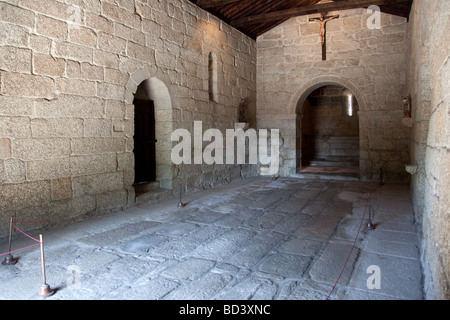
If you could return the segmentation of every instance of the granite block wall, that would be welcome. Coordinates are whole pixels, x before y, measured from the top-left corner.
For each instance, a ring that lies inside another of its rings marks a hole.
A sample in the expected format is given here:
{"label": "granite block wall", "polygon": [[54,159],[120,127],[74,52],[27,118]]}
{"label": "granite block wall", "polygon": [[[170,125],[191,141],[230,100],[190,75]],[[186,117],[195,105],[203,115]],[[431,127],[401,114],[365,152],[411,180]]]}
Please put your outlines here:
{"label": "granite block wall", "polygon": [[314,90],[326,85],[337,85],[350,90],[354,95],[359,105],[360,131],[360,177],[364,180],[379,180],[381,167],[385,181],[406,183],[410,179],[403,166],[409,162],[409,128],[403,125],[402,99],[406,92],[407,20],[396,16],[379,13],[379,24],[375,29],[370,23],[373,19],[373,14],[364,9],[356,9],[337,12],[329,12],[328,16],[340,14],[340,18],[327,22],[327,60],[322,62],[322,51],[318,23],[309,21],[314,15],[292,18],[261,36],[257,40],[258,57],[257,62],[257,119],[259,127],[277,128],[281,130],[283,145],[281,152],[282,160],[281,174],[285,176],[295,175],[298,116],[304,101]]}
{"label": "granite block wall", "polygon": [[423,232],[422,251],[422,262],[425,274],[424,289],[427,298],[448,300],[450,296],[450,200],[450,95],[449,91],[450,83],[450,2],[442,1],[415,1],[412,9],[408,31],[409,52],[407,85],[412,104],[411,152],[410,163],[417,166],[417,173],[412,176],[411,191],[417,221],[421,223]]}
{"label": "granite block wall", "polygon": [[[144,82],[152,93],[156,108],[157,156],[157,178],[163,189],[169,190],[181,182],[196,185],[214,185],[258,173],[248,166],[232,165],[218,165],[174,166],[170,160],[171,134],[177,127],[192,130],[194,121],[203,121],[204,128],[233,129],[237,119],[237,108],[242,98],[247,100],[250,119],[255,110],[256,42],[189,2],[182,0],[85,0],[8,0],[0,2],[0,209],[0,236],[7,234],[9,217],[24,221],[60,220],[122,208],[135,204],[133,139],[134,131],[134,96],[140,84]],[[215,99],[211,102],[209,91],[209,57],[212,51],[215,55],[217,72]]]}

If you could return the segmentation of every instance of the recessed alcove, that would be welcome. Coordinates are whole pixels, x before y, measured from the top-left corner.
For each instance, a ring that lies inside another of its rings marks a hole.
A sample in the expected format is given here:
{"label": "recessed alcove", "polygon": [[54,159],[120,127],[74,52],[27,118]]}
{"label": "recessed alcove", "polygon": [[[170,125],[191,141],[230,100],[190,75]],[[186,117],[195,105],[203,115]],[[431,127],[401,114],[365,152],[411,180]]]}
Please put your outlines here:
{"label": "recessed alcove", "polygon": [[297,173],[336,174],[359,176],[360,135],[359,131],[359,105],[353,93],[343,86],[333,85],[324,85],[312,91],[302,103],[297,116]]}

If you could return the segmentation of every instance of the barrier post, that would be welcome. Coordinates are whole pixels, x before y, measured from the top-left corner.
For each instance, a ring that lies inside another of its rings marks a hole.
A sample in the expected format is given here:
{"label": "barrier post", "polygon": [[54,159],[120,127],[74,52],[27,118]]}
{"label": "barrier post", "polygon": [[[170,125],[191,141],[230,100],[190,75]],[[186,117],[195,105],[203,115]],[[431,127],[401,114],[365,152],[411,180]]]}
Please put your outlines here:
{"label": "barrier post", "polygon": [[369,221],[367,226],[367,230],[372,230],[376,229],[375,223],[374,225],[372,221],[373,213],[373,208],[371,204],[370,203],[369,210]]}
{"label": "barrier post", "polygon": [[178,208],[179,207],[184,207],[187,205],[182,202],[182,192],[183,184],[180,184],[179,200]]}
{"label": "barrier post", "polygon": [[[7,254],[9,255],[6,255],[4,261],[2,261],[2,264],[5,265],[15,265],[17,262],[16,258],[15,260],[11,253]],[[11,215],[10,219],[9,238],[9,248],[8,252],[12,252],[11,251],[12,235],[12,225],[13,219]]]}
{"label": "barrier post", "polygon": [[38,295],[40,297],[47,297],[52,295],[56,292],[53,289],[52,291],[50,287],[46,282],[45,264],[44,255],[44,249],[43,238],[41,234],[40,237],[41,255],[42,273],[43,279],[43,283],[41,287],[40,288]]}
{"label": "barrier post", "polygon": [[382,186],[384,185],[383,178],[383,167],[381,167],[380,170],[379,185]]}

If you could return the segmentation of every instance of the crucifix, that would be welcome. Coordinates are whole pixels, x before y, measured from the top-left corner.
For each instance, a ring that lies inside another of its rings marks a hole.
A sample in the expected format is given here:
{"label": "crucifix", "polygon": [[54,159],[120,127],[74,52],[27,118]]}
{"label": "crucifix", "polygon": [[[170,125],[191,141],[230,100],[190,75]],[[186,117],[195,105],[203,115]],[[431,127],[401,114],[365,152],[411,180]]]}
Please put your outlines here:
{"label": "crucifix", "polygon": [[326,23],[331,20],[333,20],[339,18],[339,15],[329,16],[322,15],[321,17],[315,18],[310,18],[309,21],[312,22],[319,22],[320,24],[320,33],[322,48],[322,60],[325,61],[326,59]]}

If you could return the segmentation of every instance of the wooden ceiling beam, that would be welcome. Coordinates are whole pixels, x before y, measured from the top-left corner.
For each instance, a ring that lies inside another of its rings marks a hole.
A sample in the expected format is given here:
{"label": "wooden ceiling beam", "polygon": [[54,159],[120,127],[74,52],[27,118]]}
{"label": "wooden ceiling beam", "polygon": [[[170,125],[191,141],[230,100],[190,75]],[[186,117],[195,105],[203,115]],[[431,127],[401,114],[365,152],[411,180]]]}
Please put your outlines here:
{"label": "wooden ceiling beam", "polygon": [[271,12],[245,17],[234,20],[232,20],[230,24],[234,27],[242,27],[250,24],[254,24],[272,21],[284,20],[297,16],[336,11],[368,7],[374,5],[380,6],[385,5],[393,5],[408,2],[409,4],[412,0],[347,0],[343,1],[319,4],[308,6],[301,6],[289,9]]}
{"label": "wooden ceiling beam", "polygon": [[225,5],[231,3],[239,2],[241,0],[197,0],[197,5],[204,9],[207,9],[219,6]]}

